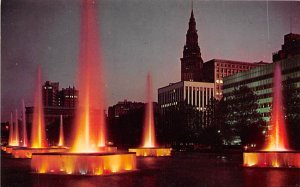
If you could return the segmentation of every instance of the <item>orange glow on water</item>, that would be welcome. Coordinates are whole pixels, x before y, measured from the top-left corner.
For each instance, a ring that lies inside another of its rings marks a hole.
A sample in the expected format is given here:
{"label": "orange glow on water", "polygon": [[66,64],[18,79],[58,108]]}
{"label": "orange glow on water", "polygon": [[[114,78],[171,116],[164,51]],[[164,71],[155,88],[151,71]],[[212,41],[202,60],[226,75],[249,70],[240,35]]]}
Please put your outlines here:
{"label": "orange glow on water", "polygon": [[272,105],[271,124],[271,128],[269,140],[265,148],[265,151],[285,151],[289,150],[288,140],[286,130],[286,126],[284,118],[283,106],[282,87],[282,81],[280,64],[277,63],[275,66],[273,82],[273,100]]}
{"label": "orange glow on water", "polygon": [[59,141],[58,146],[64,146],[64,139],[63,124],[63,118],[61,114],[60,116],[60,129],[59,133],[60,131],[59,136]]}
{"label": "orange glow on water", "polygon": [[28,145],[27,131],[26,122],[25,106],[25,103],[23,99],[22,102],[22,117],[23,133],[23,147],[27,147]]}
{"label": "orange glow on water", "polygon": [[104,85],[102,67],[102,58],[97,28],[98,26],[96,18],[96,5],[94,1],[90,0],[83,0],[81,13],[81,31],[79,61],[79,68],[78,79],[80,94],[79,106],[77,107],[75,125],[73,136],[73,144],[70,152],[81,153],[97,152],[99,146],[105,146],[106,136],[104,108],[105,108],[104,99],[104,90],[103,92]]}
{"label": "orange glow on water", "polygon": [[130,147],[129,152],[135,152],[136,154],[136,156],[151,157],[151,156],[155,157],[164,156],[171,156],[171,148],[131,148]]}
{"label": "orange glow on water", "polygon": [[42,89],[41,91],[42,85],[42,78],[41,67],[39,64],[37,74],[36,88],[35,90],[34,107],[33,118],[31,136],[31,147],[34,148],[40,148],[47,147],[46,138],[45,128],[44,115],[43,105],[42,98]]}
{"label": "orange glow on water", "polygon": [[[32,155],[32,159],[31,166],[34,172],[41,173],[67,174],[78,175],[101,175],[114,173],[119,172],[124,172],[136,169],[136,158],[135,154],[130,153],[118,154],[83,154],[85,155],[80,154],[64,153],[57,154],[36,154]],[[56,160],[60,160],[59,162]]]}
{"label": "orange glow on water", "polygon": [[18,148],[12,148],[11,153],[13,158],[32,158],[32,154],[35,153],[50,153],[61,152],[65,152],[68,150],[65,148],[54,147],[40,148],[26,148],[20,147]]}
{"label": "orange glow on water", "polygon": [[156,146],[155,134],[154,121],[153,107],[152,92],[152,81],[151,76],[149,73],[147,76],[147,102],[145,112],[144,130],[143,139],[143,144],[142,146],[146,148],[151,148]]}
{"label": "orange glow on water", "polygon": [[287,167],[300,168],[300,153],[298,152],[277,152],[279,151],[274,152],[268,151],[264,151],[266,152],[244,152],[243,155],[243,165],[246,167]]}

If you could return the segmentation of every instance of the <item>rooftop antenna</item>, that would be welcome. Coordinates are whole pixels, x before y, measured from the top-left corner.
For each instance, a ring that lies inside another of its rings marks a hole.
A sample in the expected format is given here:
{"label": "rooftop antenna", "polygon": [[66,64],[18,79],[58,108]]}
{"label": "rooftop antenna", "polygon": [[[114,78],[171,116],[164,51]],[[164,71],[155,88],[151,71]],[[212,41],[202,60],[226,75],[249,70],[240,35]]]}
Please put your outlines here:
{"label": "rooftop antenna", "polygon": [[290,2],[290,33],[292,33],[292,6],[291,3],[293,2]]}
{"label": "rooftop antenna", "polygon": [[191,6],[193,12],[193,0],[192,1],[192,8]]}

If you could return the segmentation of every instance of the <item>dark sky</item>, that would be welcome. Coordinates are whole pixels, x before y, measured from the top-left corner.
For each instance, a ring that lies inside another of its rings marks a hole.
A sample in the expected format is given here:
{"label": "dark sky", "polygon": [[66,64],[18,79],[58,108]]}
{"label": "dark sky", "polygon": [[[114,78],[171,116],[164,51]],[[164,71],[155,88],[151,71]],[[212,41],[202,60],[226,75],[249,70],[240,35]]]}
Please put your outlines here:
{"label": "dark sky", "polygon": [[[152,73],[155,98],[157,98],[157,88],[180,80],[180,62],[191,9],[191,2],[183,0],[131,0],[127,1],[119,0],[104,0],[98,2],[98,17],[101,41],[102,54],[104,55],[107,100],[108,106],[125,99],[144,102],[146,77],[148,71]],[[36,74],[37,64],[41,64],[43,71],[43,79],[55,82],[60,82],[60,88],[76,85],[75,76],[77,65],[79,37],[80,7],[80,0],[2,0],[1,5],[1,111],[2,120],[9,120],[9,112],[21,106],[21,100],[25,99],[26,106],[32,105],[34,85]],[[284,35],[290,32],[292,24],[292,32],[300,34],[300,2],[254,2],[198,1],[194,0],[194,11],[199,37],[199,43],[204,61],[216,58],[247,61],[271,61],[272,53],[280,49]]]}

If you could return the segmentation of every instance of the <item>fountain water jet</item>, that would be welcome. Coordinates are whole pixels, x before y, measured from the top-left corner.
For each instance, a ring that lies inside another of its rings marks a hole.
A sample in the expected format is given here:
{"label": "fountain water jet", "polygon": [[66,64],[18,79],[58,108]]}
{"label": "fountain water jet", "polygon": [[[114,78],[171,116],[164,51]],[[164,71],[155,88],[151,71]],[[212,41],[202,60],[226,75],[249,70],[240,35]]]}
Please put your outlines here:
{"label": "fountain water jet", "polygon": [[154,117],[153,110],[152,89],[152,79],[150,74],[148,73],[147,77],[146,96],[147,94],[146,101],[145,117],[144,126],[143,139],[143,143],[141,148],[131,148],[130,147],[129,152],[135,152],[137,156],[171,156],[171,148],[169,148],[157,147],[156,142],[155,134]]}
{"label": "fountain water jet", "polygon": [[18,117],[18,111],[16,108],[15,113],[15,126],[14,130],[15,128],[14,135],[14,144],[15,146],[19,146],[19,130],[18,126],[19,128]]}
{"label": "fountain water jet", "polygon": [[13,146],[14,144],[13,140],[14,142],[14,129],[13,125],[14,127],[13,122],[13,114],[12,111],[10,116],[9,131],[9,144],[8,142],[9,146]]}
{"label": "fountain water jet", "polygon": [[272,124],[269,140],[266,146],[265,151],[287,151],[289,150],[289,146],[288,141],[286,130],[286,126],[284,118],[283,106],[282,87],[282,82],[281,69],[279,64],[276,64],[275,66],[273,82],[274,82],[273,89],[273,101],[272,105],[271,126]]}
{"label": "fountain water jet", "polygon": [[18,146],[15,137],[16,139],[16,127],[14,127],[15,125],[13,121],[13,112],[11,112],[9,126],[9,135],[8,146],[2,146],[2,150],[9,154],[13,152],[11,151]]}
{"label": "fountain water jet", "polygon": [[45,129],[44,114],[42,96],[42,89],[41,91],[42,85],[42,76],[41,67],[42,66],[38,65],[37,76],[35,94],[34,106],[33,121],[31,129],[32,130],[31,137],[31,147],[34,148],[43,148],[47,147],[46,136]]}
{"label": "fountain water jet", "polygon": [[23,147],[27,147],[28,145],[27,131],[26,122],[25,106],[25,103],[23,99],[22,102],[22,117],[23,133]]}
{"label": "fountain water jet", "polygon": [[75,153],[86,152],[99,152],[98,147],[105,147],[106,135],[104,108],[104,85],[102,69],[102,57],[99,42],[96,15],[95,5],[89,0],[84,0],[82,9],[81,32],[80,46],[79,59],[79,64],[78,81],[81,99],[77,108],[76,113],[75,127],[73,133],[74,139],[71,151]]}
{"label": "fountain water jet", "polygon": [[150,74],[148,74],[147,77],[147,92],[146,90],[147,97],[147,101],[145,113],[144,132],[143,147],[147,148],[151,148],[155,147],[156,142],[155,137],[154,117],[153,110],[152,90],[152,80]]}
{"label": "fountain water jet", "polygon": [[300,168],[300,153],[295,151],[290,151],[288,141],[286,130],[286,126],[284,118],[283,106],[282,87],[282,80],[280,64],[276,63],[275,65],[273,83],[273,96],[271,121],[271,127],[270,136],[265,147],[263,151],[251,152],[243,152],[244,167],[293,167]]}
{"label": "fountain water jet", "polygon": [[71,149],[69,153],[37,154],[33,154],[31,166],[33,171],[37,173],[60,174],[85,175],[98,175],[107,174],[132,170],[136,169],[136,156],[132,153],[121,153],[113,152],[117,149],[105,147],[106,136],[105,129],[104,102],[104,92],[103,94],[104,82],[102,76],[102,61],[99,46],[95,8],[96,4],[91,0],[83,0],[82,7],[81,31],[79,59],[79,74],[78,79],[80,94],[79,106],[77,107],[73,138]]}
{"label": "fountain water jet", "polygon": [[60,126],[59,137],[59,141],[58,146],[64,146],[64,139],[63,124],[63,117],[64,116],[60,115]]}
{"label": "fountain water jet", "polygon": [[31,141],[31,147],[17,147],[12,149],[12,156],[15,158],[31,158],[33,153],[58,152],[63,152],[67,150],[65,148],[49,147],[48,148],[46,137],[45,127],[44,116],[44,110],[42,96],[42,78],[41,67],[42,66],[38,65],[37,74],[36,87],[35,92],[34,109],[32,126]]}

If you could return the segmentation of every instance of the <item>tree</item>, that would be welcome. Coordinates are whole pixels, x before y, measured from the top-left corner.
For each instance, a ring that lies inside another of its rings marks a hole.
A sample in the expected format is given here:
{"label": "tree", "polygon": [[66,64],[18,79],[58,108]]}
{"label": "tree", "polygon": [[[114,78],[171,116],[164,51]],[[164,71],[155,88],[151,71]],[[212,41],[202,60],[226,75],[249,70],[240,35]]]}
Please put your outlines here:
{"label": "tree", "polygon": [[284,109],[285,115],[285,119],[287,123],[287,128],[289,140],[289,142],[292,147],[292,148],[300,150],[300,135],[299,137],[300,131],[300,122],[299,124],[300,118],[300,93],[297,89],[292,79],[288,78],[283,85],[283,93],[285,101],[285,105]]}
{"label": "tree", "polygon": [[199,129],[202,127],[201,122],[201,113],[195,108],[191,105],[187,104],[183,102],[168,108],[160,115],[159,123],[161,128],[160,139],[162,142],[175,144],[180,143],[186,143],[191,142],[195,143],[199,141]]}
{"label": "tree", "polygon": [[258,106],[258,102],[257,97],[251,89],[246,86],[240,86],[239,88],[235,88],[231,96],[227,97],[225,101],[226,109],[225,126],[225,130],[229,130],[230,137],[226,137],[230,140],[228,141],[233,141],[236,137],[240,137],[241,143],[243,145],[254,143],[261,146],[264,139],[262,132],[265,127],[264,126],[265,123],[262,118],[261,114],[257,112]]}
{"label": "tree", "polygon": [[208,117],[208,125],[204,132],[205,140],[206,138],[208,144],[215,146],[223,144],[222,143],[223,136],[226,132],[221,128],[225,126],[225,117],[227,108],[224,99],[218,100],[214,98],[212,98],[209,103],[206,110]]}

